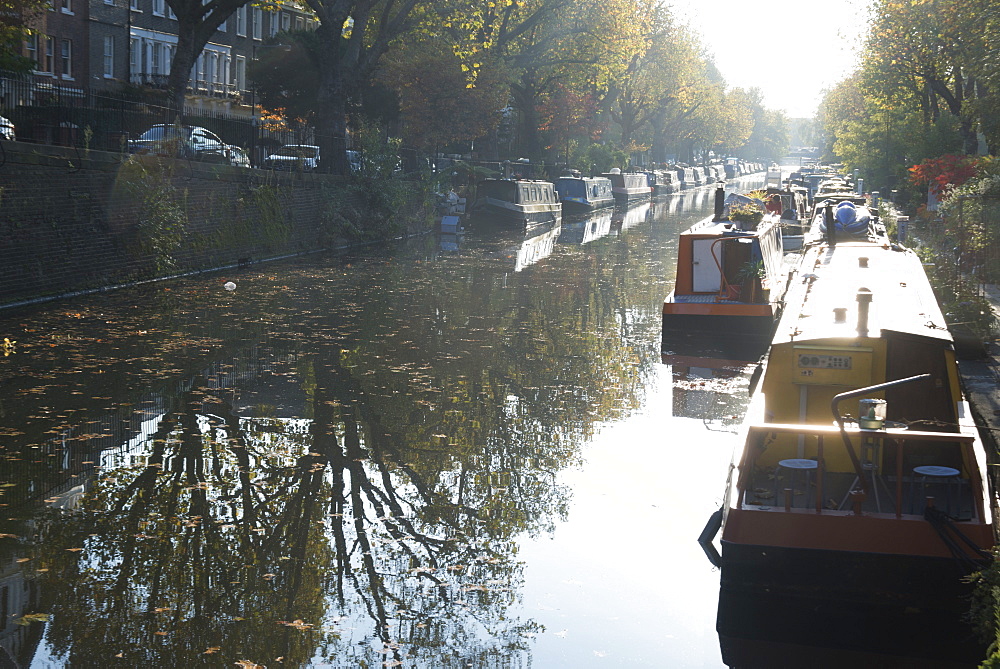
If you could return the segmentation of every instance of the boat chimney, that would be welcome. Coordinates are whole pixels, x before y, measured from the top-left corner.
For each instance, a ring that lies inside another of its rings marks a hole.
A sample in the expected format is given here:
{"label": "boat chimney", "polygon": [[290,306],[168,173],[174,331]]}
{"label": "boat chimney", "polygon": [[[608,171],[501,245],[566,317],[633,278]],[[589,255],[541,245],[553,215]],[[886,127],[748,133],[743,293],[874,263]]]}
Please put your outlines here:
{"label": "boat chimney", "polygon": [[858,303],[858,316],[857,331],[860,336],[868,336],[869,310],[873,295],[869,289],[863,287],[858,290],[856,299]]}
{"label": "boat chimney", "polygon": [[843,307],[833,308],[834,316],[834,323],[845,323],[846,319],[847,309]]}
{"label": "boat chimney", "polygon": [[826,240],[830,246],[834,246],[836,243],[835,222],[834,218],[833,205],[832,201],[828,200],[825,202],[824,213],[824,219],[826,231]]}
{"label": "boat chimney", "polygon": [[715,192],[714,209],[714,221],[720,221],[723,219],[724,203],[725,198],[724,185],[720,182]]}

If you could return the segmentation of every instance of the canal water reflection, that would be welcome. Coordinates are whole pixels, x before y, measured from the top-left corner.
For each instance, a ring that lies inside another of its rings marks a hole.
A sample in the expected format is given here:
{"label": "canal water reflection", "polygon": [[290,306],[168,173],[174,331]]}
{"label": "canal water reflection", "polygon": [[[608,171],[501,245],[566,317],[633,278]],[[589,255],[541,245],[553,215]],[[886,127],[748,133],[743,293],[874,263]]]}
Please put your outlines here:
{"label": "canal water reflection", "polygon": [[0,649],[15,666],[664,667],[724,667],[715,626],[719,578],[695,539],[721,499],[737,424],[745,407],[750,366],[718,356],[660,351],[660,307],[673,282],[676,234],[709,212],[710,188],[525,236],[471,225],[465,236],[431,236],[349,257],[320,257],[92,296],[2,316],[2,335],[13,341],[0,359],[0,597]]}

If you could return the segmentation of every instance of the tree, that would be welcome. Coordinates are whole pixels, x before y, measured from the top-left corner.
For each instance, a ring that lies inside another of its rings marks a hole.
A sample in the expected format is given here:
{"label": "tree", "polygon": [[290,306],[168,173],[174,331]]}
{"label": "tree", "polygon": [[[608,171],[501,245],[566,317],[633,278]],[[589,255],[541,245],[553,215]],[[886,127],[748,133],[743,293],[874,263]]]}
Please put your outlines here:
{"label": "tree", "polygon": [[28,73],[37,65],[34,61],[22,56],[21,52],[24,40],[29,37],[31,31],[29,27],[50,4],[44,0],[3,0],[0,13],[0,69],[12,73]]}
{"label": "tree", "polygon": [[976,69],[970,53],[986,49],[986,44],[975,45],[979,38],[978,17],[968,11],[979,3],[962,0],[929,0],[925,2],[897,2],[893,0],[881,0],[875,11],[876,19],[867,39],[862,66],[862,85],[866,96],[881,101],[881,106],[904,105],[919,108],[927,125],[937,121],[942,113],[950,114],[957,120],[965,154],[975,154],[978,148],[974,107],[967,103],[974,99],[978,84],[970,74]]}
{"label": "tree", "polygon": [[213,36],[221,24],[227,20],[238,8],[248,4],[248,0],[172,0],[166,0],[177,19],[176,29],[177,41],[168,78],[168,97],[171,110],[177,114],[182,114],[187,86],[193,66],[207,43]]}
{"label": "tree", "polygon": [[418,39],[406,43],[399,49],[389,54],[378,78],[397,92],[403,124],[402,133],[408,144],[428,149],[449,145],[454,142],[474,140],[496,130],[509,93],[508,73],[502,61],[493,60],[480,66],[474,83],[469,81],[468,71],[450,46],[434,39]]}
{"label": "tree", "polygon": [[318,60],[321,46],[313,30],[280,33],[264,46],[288,45],[288,50],[268,48],[261,51],[258,57],[249,64],[248,76],[255,91],[260,105],[268,110],[281,110],[281,116],[289,126],[301,126],[310,122],[318,107],[316,83],[319,76]]}
{"label": "tree", "polygon": [[373,76],[382,58],[389,49],[393,41],[413,28],[416,23],[416,10],[431,5],[427,0],[305,0],[321,22],[316,32],[321,44],[319,65],[317,131],[317,141],[321,148],[322,170],[346,174],[348,169],[346,153],[348,132],[348,112],[352,104],[356,104],[361,90]]}

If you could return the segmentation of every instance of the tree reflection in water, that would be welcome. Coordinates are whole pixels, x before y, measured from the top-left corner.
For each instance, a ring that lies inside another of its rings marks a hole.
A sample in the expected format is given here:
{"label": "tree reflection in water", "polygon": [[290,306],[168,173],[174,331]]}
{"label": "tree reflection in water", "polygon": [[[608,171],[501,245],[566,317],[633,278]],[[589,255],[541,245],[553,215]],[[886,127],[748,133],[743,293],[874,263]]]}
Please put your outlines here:
{"label": "tree reflection in water", "polygon": [[[296,667],[321,657],[371,667],[415,657],[439,666],[504,665],[524,650],[536,627],[532,622],[508,619],[504,612],[517,596],[521,569],[511,537],[531,524],[508,494],[464,469],[418,471],[398,450],[399,437],[380,420],[357,381],[340,365],[310,364],[313,420],[240,419],[226,400],[202,387],[183,395],[177,408],[164,416],[148,445],[147,465],[106,472],[78,515],[38,547],[39,554],[50,556],[43,605],[54,614],[47,639],[67,664],[177,665],[210,661],[215,656]],[[562,504],[551,480],[544,505]]]}
{"label": "tree reflection in water", "polygon": [[[96,459],[107,466],[98,473],[76,513],[38,519],[34,530],[17,530],[27,559],[21,572],[38,583],[36,611],[50,613],[43,645],[56,661],[71,666],[301,665],[328,662],[344,666],[513,666],[530,663],[531,636],[541,630],[531,621],[511,617],[523,586],[516,541],[550,531],[565,515],[570,493],[555,480],[558,472],[579,462],[579,450],[598,425],[640,406],[646,378],[659,362],[642,340],[658,329],[658,311],[638,312],[628,300],[641,291],[657,291],[656,265],[633,262],[641,241],[625,237],[609,263],[584,255],[535,265],[513,283],[507,258],[477,252],[441,264],[370,259],[346,273],[340,265],[287,267],[282,274],[244,275],[234,295],[193,280],[156,293],[149,308],[135,309],[135,295],[110,296],[71,313],[53,310],[21,320],[19,358],[0,361],[0,381],[7,397],[32,398],[45,412],[24,401],[7,404],[0,427],[25,426],[8,446],[3,479],[16,481],[18,503],[41,505],[52,486],[89,477]],[[121,440],[109,429],[87,429],[79,442],[54,444],[45,435],[86,413],[89,421],[108,411],[118,423],[154,392],[142,416],[149,429]],[[253,386],[269,380],[297,390],[296,408],[281,410],[263,394],[248,408]],[[39,446],[49,457],[24,459]]]}

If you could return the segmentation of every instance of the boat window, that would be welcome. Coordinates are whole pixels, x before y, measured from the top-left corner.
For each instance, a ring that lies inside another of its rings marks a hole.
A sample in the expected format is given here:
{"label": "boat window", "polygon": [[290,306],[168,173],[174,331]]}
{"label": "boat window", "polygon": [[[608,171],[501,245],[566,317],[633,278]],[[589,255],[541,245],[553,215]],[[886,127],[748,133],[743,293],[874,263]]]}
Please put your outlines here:
{"label": "boat window", "polygon": [[480,182],[478,188],[478,195],[481,197],[488,197],[511,202],[515,201],[517,191],[513,182],[502,180],[487,180]]}
{"label": "boat window", "polygon": [[585,185],[582,181],[574,179],[560,179],[557,188],[561,196],[566,197],[581,197],[585,195]]}

